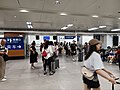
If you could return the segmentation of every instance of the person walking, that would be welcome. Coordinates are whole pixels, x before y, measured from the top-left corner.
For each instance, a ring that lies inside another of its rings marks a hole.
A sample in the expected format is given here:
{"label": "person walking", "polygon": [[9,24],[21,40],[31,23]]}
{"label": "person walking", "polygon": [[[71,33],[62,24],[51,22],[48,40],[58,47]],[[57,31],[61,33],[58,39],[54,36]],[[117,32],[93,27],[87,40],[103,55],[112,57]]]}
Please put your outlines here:
{"label": "person walking", "polygon": [[90,80],[86,77],[83,75],[84,90],[92,90],[90,89],[96,90],[100,90],[100,85],[99,80],[97,74],[108,80],[113,84],[117,83],[116,82],[114,78],[115,78],[115,77],[112,72],[106,69],[103,64],[102,60],[100,56],[99,51],[101,47],[101,42],[96,39],[91,39],[89,42],[89,46],[90,44],[89,49],[87,54],[86,54],[84,62],[83,61],[84,66],[94,73],[94,78],[91,80]]}
{"label": "person walking", "polygon": [[0,80],[2,81],[6,81],[7,80],[5,74],[6,62],[8,59],[8,49],[5,47],[6,41],[7,40],[3,39],[1,40],[0,51]]}

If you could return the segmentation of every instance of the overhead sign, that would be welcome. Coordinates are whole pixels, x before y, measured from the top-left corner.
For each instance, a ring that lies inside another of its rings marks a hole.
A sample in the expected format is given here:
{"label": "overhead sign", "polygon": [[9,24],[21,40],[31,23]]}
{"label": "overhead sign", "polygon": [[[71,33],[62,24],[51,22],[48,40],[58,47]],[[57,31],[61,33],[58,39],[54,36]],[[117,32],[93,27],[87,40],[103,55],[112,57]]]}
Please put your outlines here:
{"label": "overhead sign", "polygon": [[65,36],[65,39],[74,39],[76,37],[74,36]]}

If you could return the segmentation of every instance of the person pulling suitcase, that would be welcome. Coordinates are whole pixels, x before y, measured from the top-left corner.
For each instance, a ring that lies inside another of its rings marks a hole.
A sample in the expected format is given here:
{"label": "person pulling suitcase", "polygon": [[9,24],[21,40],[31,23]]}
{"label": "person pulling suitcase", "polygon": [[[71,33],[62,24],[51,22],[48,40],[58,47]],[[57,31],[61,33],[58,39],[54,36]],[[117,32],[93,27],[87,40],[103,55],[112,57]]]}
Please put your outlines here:
{"label": "person pulling suitcase", "polygon": [[[114,85],[113,83],[112,86],[112,90],[115,90]],[[120,82],[116,81],[116,84],[120,84]],[[115,80],[118,80],[120,78],[115,78]]]}

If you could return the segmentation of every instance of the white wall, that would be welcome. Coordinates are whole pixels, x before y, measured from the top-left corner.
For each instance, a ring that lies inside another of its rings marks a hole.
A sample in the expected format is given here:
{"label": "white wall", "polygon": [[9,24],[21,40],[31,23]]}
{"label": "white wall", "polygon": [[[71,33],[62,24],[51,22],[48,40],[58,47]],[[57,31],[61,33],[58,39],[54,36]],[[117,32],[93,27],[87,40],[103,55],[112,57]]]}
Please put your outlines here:
{"label": "white wall", "polygon": [[120,45],[120,35],[118,35],[119,40],[118,38],[119,42],[118,40],[118,45]]}
{"label": "white wall", "polygon": [[[43,39],[44,35],[40,35],[39,36],[39,40],[36,40],[36,35],[28,35],[28,42],[29,46],[34,40],[36,43],[36,45],[40,45],[42,41],[43,43],[44,41]],[[50,36],[50,41],[54,41],[56,40],[53,40],[53,36]],[[46,34],[45,37],[46,36],[47,36]]]}
{"label": "white wall", "polygon": [[85,42],[89,42],[92,38],[93,40],[93,35],[82,35],[81,40],[82,38],[82,45],[86,44],[85,43]]}
{"label": "white wall", "polygon": [[113,45],[113,35],[106,35],[106,48],[108,46],[112,47]]}

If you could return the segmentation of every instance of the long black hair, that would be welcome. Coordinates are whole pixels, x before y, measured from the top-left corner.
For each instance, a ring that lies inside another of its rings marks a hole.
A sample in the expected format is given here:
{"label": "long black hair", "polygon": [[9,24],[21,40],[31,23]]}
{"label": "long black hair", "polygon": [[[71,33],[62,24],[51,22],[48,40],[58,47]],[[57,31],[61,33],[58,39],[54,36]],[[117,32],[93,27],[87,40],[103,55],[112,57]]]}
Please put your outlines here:
{"label": "long black hair", "polygon": [[94,45],[91,45],[89,46],[89,50],[85,57],[85,60],[87,60],[91,55],[94,51],[98,53],[96,46],[98,44],[100,43],[98,43]]}

